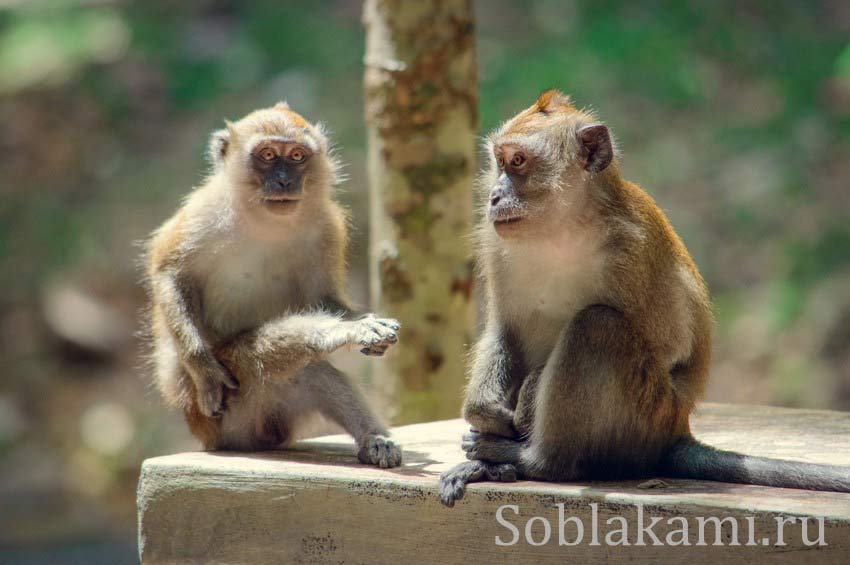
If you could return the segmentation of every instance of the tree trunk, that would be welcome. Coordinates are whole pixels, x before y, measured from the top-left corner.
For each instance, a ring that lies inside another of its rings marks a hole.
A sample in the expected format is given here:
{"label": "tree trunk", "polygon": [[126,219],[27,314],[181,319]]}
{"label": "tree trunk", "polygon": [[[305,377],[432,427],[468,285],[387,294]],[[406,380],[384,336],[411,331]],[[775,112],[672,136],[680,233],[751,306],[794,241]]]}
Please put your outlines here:
{"label": "tree trunk", "polygon": [[368,128],[371,222],[370,290],[375,311],[398,318],[403,325],[399,343],[377,367],[378,388],[389,392],[400,422],[413,422],[458,416],[465,378],[465,357],[474,329],[475,308],[471,293],[472,281],[470,227],[472,220],[472,191],[475,162],[477,122],[477,82],[472,8],[470,0],[445,0],[430,2],[411,0],[365,0],[364,18],[367,34],[365,65],[365,111]]}

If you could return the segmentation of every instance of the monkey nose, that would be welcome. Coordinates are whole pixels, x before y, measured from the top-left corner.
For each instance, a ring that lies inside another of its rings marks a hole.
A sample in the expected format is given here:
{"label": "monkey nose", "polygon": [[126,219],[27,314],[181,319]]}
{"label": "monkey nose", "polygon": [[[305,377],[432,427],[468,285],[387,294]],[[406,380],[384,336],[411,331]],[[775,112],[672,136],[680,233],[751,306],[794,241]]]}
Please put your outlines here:
{"label": "monkey nose", "polygon": [[284,189],[288,189],[292,184],[292,180],[287,178],[288,179],[278,179],[277,182],[280,187]]}
{"label": "monkey nose", "polygon": [[490,205],[492,206],[496,206],[499,202],[501,200],[501,196],[497,195],[493,196],[492,196],[490,200]]}

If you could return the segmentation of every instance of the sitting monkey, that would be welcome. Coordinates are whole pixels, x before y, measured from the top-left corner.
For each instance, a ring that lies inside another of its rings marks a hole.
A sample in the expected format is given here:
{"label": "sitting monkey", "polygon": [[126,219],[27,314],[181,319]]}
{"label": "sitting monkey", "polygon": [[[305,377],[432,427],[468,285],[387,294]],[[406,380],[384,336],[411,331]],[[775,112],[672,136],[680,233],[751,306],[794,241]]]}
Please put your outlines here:
{"label": "sitting monkey", "polygon": [[488,192],[477,234],[480,275],[486,290],[486,326],[474,350],[463,415],[473,428],[461,443],[469,460],[444,473],[439,484],[441,501],[450,507],[463,496],[466,483],[479,480],[510,481],[520,478],[556,481],[649,477],[653,474],[761,485],[850,492],[850,468],[781,461],[717,450],[697,442],[690,433],[689,416],[706,385],[711,351],[712,315],[707,288],[691,258],[662,211],[642,189],[620,177],[609,130],[590,113],[576,109],[567,96],[555,90],[544,92],[532,106],[508,121],[488,138],[490,165],[482,174],[481,187]]}
{"label": "sitting monkey", "polygon": [[338,169],[323,128],[309,123],[282,102],[272,108],[257,111],[213,134],[209,149],[214,172],[188,196],[180,210],[154,233],[147,247],[147,275],[151,306],[151,326],[156,382],[167,403],[184,411],[190,429],[206,449],[272,449],[295,437],[305,416],[318,412],[344,427],[356,440],[361,462],[390,468],[401,464],[401,451],[344,374],[326,360],[328,354],[346,345],[357,345],[365,355],[381,355],[397,341],[398,321],[367,316],[356,320],[344,292],[347,215],[332,197]]}

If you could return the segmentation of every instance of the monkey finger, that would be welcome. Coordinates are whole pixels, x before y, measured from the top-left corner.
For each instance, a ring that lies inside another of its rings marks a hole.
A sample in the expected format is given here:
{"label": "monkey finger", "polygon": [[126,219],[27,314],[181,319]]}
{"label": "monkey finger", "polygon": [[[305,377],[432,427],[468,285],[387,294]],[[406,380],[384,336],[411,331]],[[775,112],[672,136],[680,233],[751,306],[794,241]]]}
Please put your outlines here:
{"label": "monkey finger", "polygon": [[369,320],[364,322],[364,325],[373,333],[380,337],[383,340],[393,340],[397,341],[397,333],[388,326],[383,325],[376,320]]}
{"label": "monkey finger", "polygon": [[222,367],[222,376],[221,380],[223,385],[228,388],[234,390],[239,388],[239,383],[235,376],[226,368]]}
{"label": "monkey finger", "polygon": [[381,348],[373,346],[369,346],[361,349],[360,352],[368,356],[383,356],[387,348]]}
{"label": "monkey finger", "polygon": [[486,474],[489,480],[500,482],[516,482],[517,478],[517,471],[515,466],[510,464],[498,464],[496,465],[488,465],[486,468]]}
{"label": "monkey finger", "polygon": [[382,341],[381,337],[374,333],[363,337],[358,341],[361,346],[369,348],[378,345]]}
{"label": "monkey finger", "polygon": [[397,331],[401,328],[401,324],[397,320],[390,318],[379,318],[375,320],[380,324],[389,328],[395,331]]}
{"label": "monkey finger", "polygon": [[461,444],[461,448],[464,452],[468,452],[473,449],[477,446],[480,438],[477,434],[465,434],[462,438]]}

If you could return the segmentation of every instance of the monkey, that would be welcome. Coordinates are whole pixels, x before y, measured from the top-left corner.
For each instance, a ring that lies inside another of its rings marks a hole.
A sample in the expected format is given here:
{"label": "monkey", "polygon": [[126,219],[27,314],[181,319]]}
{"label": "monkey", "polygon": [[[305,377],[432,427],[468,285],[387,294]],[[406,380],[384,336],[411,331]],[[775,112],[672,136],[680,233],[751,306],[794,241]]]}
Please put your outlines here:
{"label": "monkey", "polygon": [[472,351],[468,384],[461,414],[472,427],[460,442],[468,460],[441,474],[439,500],[449,507],[463,497],[467,482],[531,480],[560,481],[643,478],[655,475],[781,487],[850,492],[850,468],[759,458],[716,449],[698,442],[690,432],[689,416],[705,389],[711,354],[713,318],[708,288],[683,244],[663,212],[643,189],[619,176],[617,149],[609,129],[593,112],[579,109],[559,90],[547,90],[532,105],[503,124],[485,139],[488,164],[479,176],[479,190],[484,196],[481,218],[475,230],[478,275],[485,292],[485,325]]}
{"label": "monkey", "polygon": [[307,416],[319,413],[343,427],[356,440],[359,461],[385,468],[401,465],[402,452],[345,375],[330,364],[327,355],[340,348],[355,345],[365,355],[380,356],[398,340],[399,321],[370,314],[360,316],[349,301],[345,289],[348,214],[332,197],[341,169],[322,124],[312,124],[282,101],[271,108],[259,109],[213,133],[207,147],[213,171],[202,184],[188,195],[179,211],[153,233],[146,246],[146,257],[154,381],[167,404],[182,411],[191,431],[207,450],[270,450],[294,441]]}

